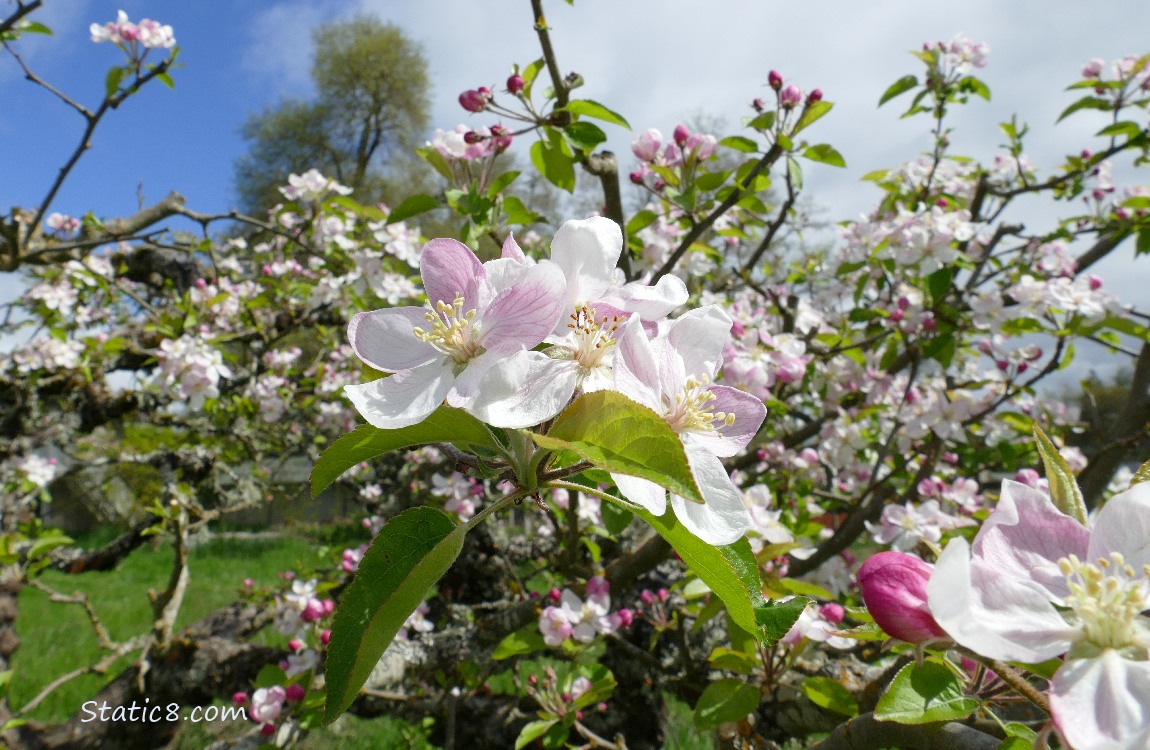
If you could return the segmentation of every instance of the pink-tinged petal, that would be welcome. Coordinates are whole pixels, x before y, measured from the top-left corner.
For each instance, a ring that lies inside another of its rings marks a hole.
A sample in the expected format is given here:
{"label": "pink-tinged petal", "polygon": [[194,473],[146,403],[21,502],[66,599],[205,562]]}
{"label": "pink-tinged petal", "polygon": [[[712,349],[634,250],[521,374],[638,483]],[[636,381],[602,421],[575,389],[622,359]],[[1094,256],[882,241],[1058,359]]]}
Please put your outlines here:
{"label": "pink-tinged petal", "polygon": [[667,337],[670,343],[681,355],[688,375],[714,375],[723,362],[723,350],[730,340],[730,332],[733,321],[728,314],[717,305],[708,305],[688,312],[671,322],[667,330]]}
{"label": "pink-tinged petal", "polygon": [[1084,560],[1088,550],[1090,531],[1073,519],[1057,510],[1047,495],[1020,483],[1005,479],[998,503],[976,536],[973,545],[974,556],[992,569],[1000,570],[1004,577],[1032,581],[1049,592],[1053,601],[1059,601],[1069,593],[1064,576],[1058,568],[1057,560],[1073,554]]}
{"label": "pink-tinged petal", "polygon": [[714,385],[709,389],[716,398],[708,403],[714,414],[723,413],[736,415],[733,424],[728,425],[723,422],[715,422],[716,428],[714,432],[690,432],[690,440],[720,457],[731,457],[742,451],[758,432],[766,416],[766,407],[759,399],[738,389],[728,386]]}
{"label": "pink-tinged petal", "polygon": [[507,428],[524,428],[536,425],[559,414],[571,399],[576,387],[578,375],[576,362],[569,360],[555,360],[540,352],[524,350],[502,359],[485,374],[476,397],[469,410],[472,415],[493,426]]}
{"label": "pink-tinged petal", "polygon": [[604,301],[630,313],[638,313],[645,321],[656,322],[664,318],[676,309],[687,302],[689,294],[684,282],[676,276],[669,274],[664,276],[653,286],[636,282],[629,283],[622,286],[609,289],[604,297]]}
{"label": "pink-tinged petal", "polygon": [[1090,562],[1109,556],[1111,552],[1121,553],[1127,563],[1137,570],[1150,563],[1150,484],[1143,482],[1114,497],[1100,510],[1094,523],[1088,553]]}
{"label": "pink-tinged petal", "polygon": [[526,264],[526,257],[522,250],[514,238],[513,234],[509,233],[502,246],[501,258],[515,260]]}
{"label": "pink-tinged petal", "polygon": [[634,315],[621,326],[618,333],[614,363],[616,389],[628,397],[661,414],[662,410],[659,374],[650,342],[643,329],[641,319]]}
{"label": "pink-tinged petal", "polygon": [[348,337],[350,344],[358,357],[373,368],[387,372],[397,372],[420,366],[441,356],[435,348],[416,338],[413,332],[416,327],[429,328],[425,308],[409,306],[383,309],[355,314],[348,325]]}
{"label": "pink-tinged petal", "polygon": [[495,295],[515,285],[534,264],[511,259],[502,258],[485,262],[484,266],[487,272],[487,277],[492,291]]}
{"label": "pink-tinged petal", "polygon": [[611,476],[623,497],[633,503],[642,507],[657,517],[662,516],[666,509],[667,491],[659,485],[646,479],[613,473]]}
{"label": "pink-tinged petal", "polygon": [[421,422],[442,404],[454,381],[451,368],[444,361],[430,363],[364,384],[344,386],[344,391],[355,407],[368,423],[380,429],[397,429]]}
{"label": "pink-tinged petal", "polygon": [[566,311],[566,303],[563,297],[563,278],[560,270],[552,263],[542,262],[527,270],[514,286],[499,293],[489,307],[483,312],[480,327],[480,343],[484,348],[508,353],[521,348],[532,348],[541,342],[554,329],[559,317]]}
{"label": "pink-tinged petal", "polygon": [[733,543],[753,527],[752,520],[739,492],[734,486],[727,471],[717,457],[705,451],[687,447],[688,462],[705,501],[703,505],[689,501],[677,495],[671,494],[671,506],[680,522],[692,533],[708,544],[724,545]]}
{"label": "pink-tinged petal", "polygon": [[1028,663],[1037,663],[1066,653],[1078,631],[1070,627],[1051,603],[1045,591],[1028,579],[1016,579],[1002,571],[972,562],[969,545],[962,537],[951,540],[936,563],[927,588],[929,609],[935,620],[955,641],[986,657]]}
{"label": "pink-tinged petal", "polygon": [[1050,693],[1051,713],[1058,730],[1075,750],[1144,750],[1150,746],[1150,662],[1125,659],[1116,651],[1107,648],[1098,657],[1068,660],[1053,677]]}
{"label": "pink-tinged petal", "polygon": [[454,384],[446,396],[447,403],[451,406],[464,409],[469,411],[479,394],[483,379],[490,370],[504,358],[504,354],[497,352],[486,352],[476,357],[471,359],[463,369],[457,373]]}
{"label": "pink-tinged petal", "polygon": [[464,310],[476,309],[480,304],[480,285],[486,281],[486,270],[470,248],[454,239],[431,239],[420,255],[420,268],[426,295],[434,308],[440,300],[451,306],[458,293],[465,299]]}
{"label": "pink-tinged petal", "polygon": [[682,395],[688,376],[702,374],[689,372],[685,367],[683,355],[671,343],[666,337],[658,337],[651,340],[651,349],[653,353],[658,373],[659,390],[665,398],[675,401],[678,396]]}
{"label": "pink-tinged petal", "polygon": [[566,281],[566,301],[572,306],[595,300],[602,296],[611,284],[623,244],[621,230],[616,222],[603,217],[594,217],[584,220],[566,221],[555,234],[551,248],[551,259],[561,268]]}

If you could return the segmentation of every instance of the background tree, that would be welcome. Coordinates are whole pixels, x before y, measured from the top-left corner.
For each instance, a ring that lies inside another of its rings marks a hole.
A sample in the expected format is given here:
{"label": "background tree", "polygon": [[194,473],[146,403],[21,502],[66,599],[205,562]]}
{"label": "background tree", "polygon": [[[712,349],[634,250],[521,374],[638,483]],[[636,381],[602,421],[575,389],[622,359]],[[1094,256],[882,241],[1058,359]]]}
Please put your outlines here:
{"label": "background tree", "polygon": [[426,59],[419,45],[406,37],[398,27],[372,16],[360,15],[350,20],[323,25],[313,30],[314,52],[311,74],[317,93],[313,101],[289,99],[248,119],[241,131],[250,151],[237,161],[235,186],[239,203],[245,211],[261,210],[282,200],[277,190],[291,173],[316,168],[355,189],[357,198],[366,203],[389,199],[388,181],[404,181],[406,191],[422,170],[409,155],[428,124],[429,84]]}

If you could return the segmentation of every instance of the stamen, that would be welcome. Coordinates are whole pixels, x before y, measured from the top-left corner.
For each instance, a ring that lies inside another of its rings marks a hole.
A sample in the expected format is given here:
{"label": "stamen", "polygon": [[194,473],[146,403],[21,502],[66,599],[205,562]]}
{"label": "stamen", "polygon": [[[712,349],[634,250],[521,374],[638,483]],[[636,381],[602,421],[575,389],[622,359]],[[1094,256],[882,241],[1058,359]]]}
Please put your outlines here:
{"label": "stamen", "polygon": [[441,352],[451,357],[458,364],[463,364],[486,351],[477,341],[478,333],[472,322],[477,313],[475,309],[463,311],[465,301],[461,292],[456,292],[455,298],[451,306],[439,299],[434,309],[429,302],[424,317],[432,325],[428,331],[420,327],[413,328],[413,335],[419,340],[432,346]]}

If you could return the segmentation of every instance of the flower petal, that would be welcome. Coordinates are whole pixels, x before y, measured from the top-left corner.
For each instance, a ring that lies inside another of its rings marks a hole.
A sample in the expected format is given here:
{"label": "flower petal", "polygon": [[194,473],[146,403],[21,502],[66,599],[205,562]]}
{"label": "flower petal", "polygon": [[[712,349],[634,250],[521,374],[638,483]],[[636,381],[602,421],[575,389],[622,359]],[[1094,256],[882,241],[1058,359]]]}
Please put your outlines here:
{"label": "flower petal", "polygon": [[419,423],[437,409],[443,402],[455,379],[449,364],[441,360],[363,384],[344,386],[345,393],[365,420],[379,429],[396,429]]}
{"label": "flower petal", "polygon": [[1137,570],[1150,563],[1150,484],[1143,482],[1117,495],[1107,502],[1099,512],[1093,526],[1088,553],[1090,561],[1109,556],[1111,552],[1121,553],[1127,563]]}
{"label": "flower petal", "polygon": [[671,322],[667,330],[667,337],[671,344],[682,356],[686,373],[695,376],[703,375],[712,376],[717,372],[723,361],[723,349],[729,343],[732,319],[719,305],[708,305],[688,312]]}
{"label": "flower petal", "polygon": [[661,388],[659,382],[659,372],[652,347],[643,329],[642,322],[638,315],[634,315],[619,328],[614,359],[616,390],[662,415],[663,409],[661,402]]}
{"label": "flower petal", "polygon": [[561,268],[566,281],[566,301],[573,307],[586,302],[598,299],[610,286],[614,275],[614,271],[623,247],[622,233],[617,223],[604,217],[593,217],[585,220],[573,220],[565,222],[555,234],[551,247],[551,259]]}
{"label": "flower petal", "polygon": [[753,527],[750,514],[725,468],[716,456],[702,449],[692,449],[689,445],[686,452],[689,465],[705,501],[703,505],[689,501],[675,494],[671,494],[671,504],[676,516],[689,531],[706,543],[717,545],[732,544]]}
{"label": "flower petal", "polygon": [[479,387],[478,394],[468,411],[475,417],[493,426],[507,428],[524,428],[536,425],[557,415],[569,402],[575,390],[578,375],[576,362],[569,360],[555,360],[540,352],[524,350],[500,360],[486,373]]}
{"label": "flower petal", "polygon": [[666,509],[666,501],[667,491],[658,484],[642,478],[612,473],[611,476],[624,498],[642,507],[656,516],[662,516]]}
{"label": "flower petal", "polygon": [[1113,649],[1106,649],[1098,657],[1068,660],[1056,673],[1051,684],[1050,699],[1051,713],[1056,725],[1069,744],[1077,750],[1143,750],[1150,746],[1150,662],[1125,659]]}
{"label": "flower petal", "polygon": [[481,304],[479,285],[486,280],[486,270],[470,248],[455,239],[431,239],[420,255],[420,268],[426,295],[434,308],[440,300],[451,306],[458,293],[465,299],[464,311],[475,309]]}
{"label": "flower petal", "polygon": [[716,455],[722,457],[734,456],[745,448],[757,433],[766,417],[766,408],[760,399],[733,387],[717,385],[712,385],[709,390],[716,397],[709,404],[714,413],[735,414],[735,419],[732,425],[716,422],[717,427],[714,432],[690,432],[690,440]]}
{"label": "flower petal", "polygon": [[563,279],[560,269],[550,262],[541,262],[526,271],[513,286],[500,292],[483,313],[480,325],[480,343],[485,349],[506,352],[537,346],[553,329],[566,308],[566,303],[563,297]]}
{"label": "flower petal", "polygon": [[350,344],[358,357],[373,368],[387,372],[397,372],[417,367],[441,356],[437,350],[415,337],[413,332],[416,327],[427,328],[426,308],[409,306],[405,307],[388,308],[355,314],[348,325],[348,336]]}
{"label": "flower petal", "polygon": [[972,561],[969,544],[963,538],[953,538],[938,559],[927,587],[929,609],[935,620],[955,641],[987,657],[1029,663],[1037,663],[1061,655],[1068,650],[1077,631],[1070,627],[1051,603],[1045,591],[1028,579],[1013,578],[999,569]]}
{"label": "flower petal", "polygon": [[654,286],[633,282],[609,289],[603,298],[604,301],[627,312],[637,313],[646,321],[660,321],[677,308],[687,302],[689,295],[683,280],[671,274],[666,274]]}
{"label": "flower petal", "polygon": [[1002,483],[1001,495],[994,511],[983,524],[973,543],[973,555],[991,568],[999,570],[1005,578],[1031,581],[1049,592],[1053,601],[1059,601],[1068,594],[1065,577],[1058,568],[1058,559],[1073,554],[1084,560],[1088,550],[1090,531],[1073,519],[1057,510],[1048,496],[1039,491],[1017,482],[1007,480]]}

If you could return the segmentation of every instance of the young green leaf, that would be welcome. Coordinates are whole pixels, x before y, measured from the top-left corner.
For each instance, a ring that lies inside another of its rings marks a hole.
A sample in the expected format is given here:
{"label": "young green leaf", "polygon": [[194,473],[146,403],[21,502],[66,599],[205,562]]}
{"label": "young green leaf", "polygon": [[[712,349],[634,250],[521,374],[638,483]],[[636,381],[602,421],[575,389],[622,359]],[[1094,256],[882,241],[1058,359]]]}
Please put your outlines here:
{"label": "young green leaf", "polygon": [[704,502],[688,463],[682,442],[665,420],[653,411],[619,393],[611,391],[598,391],[580,396],[559,415],[546,435],[531,434],[537,445],[550,450],[568,450],[597,466],[611,472],[640,477],[656,483],[687,499],[700,504]]}
{"label": "young green leaf", "polygon": [[344,593],[335,613],[326,663],[327,700],[324,717],[324,724],[330,724],[350,706],[381,656],[407,618],[424,599],[428,591],[443,575],[459,555],[467,528],[456,525],[443,511],[428,507],[415,507],[400,513],[385,524],[363,557],[355,577]]}
{"label": "young green leaf", "polygon": [[818,144],[806,148],[801,155],[809,160],[842,168],[846,166],[845,161],[839,152],[831,146],[827,144]]}
{"label": "young green leaf", "polygon": [[823,100],[816,102],[812,102],[805,107],[791,132],[792,136],[796,135],[804,129],[828,113],[834,106],[832,102]]}
{"label": "young green leaf", "polygon": [[450,442],[458,447],[481,446],[498,451],[502,449],[486,425],[460,409],[442,406],[420,423],[399,429],[383,430],[364,424],[352,432],[341,437],[329,446],[318,459],[311,475],[313,498],[347,470],[360,463],[395,450],[439,442]]}
{"label": "young green leaf", "polygon": [[1087,526],[1087,512],[1084,500],[1075,478],[1068,465],[1056,447],[1035,422],[1033,428],[1037,449],[1042,459],[1050,489],[1051,498],[1055,506],[1064,513]]}
{"label": "young green leaf", "polygon": [[761,695],[759,689],[737,678],[726,678],[713,683],[706,688],[698,701],[694,713],[695,724],[704,729],[713,729],[724,723],[741,721],[758,707]]}
{"label": "young green leaf", "polygon": [[919,84],[915,75],[906,75],[895,82],[886,90],[880,99],[878,106],[881,106],[888,101],[912,89]]}
{"label": "young green leaf", "polygon": [[433,196],[422,194],[416,194],[406,199],[391,211],[387,219],[387,224],[390,225],[404,220],[439,207],[439,203]]}
{"label": "young green leaf", "polygon": [[537,720],[527,723],[520,732],[516,740],[515,746],[515,750],[520,750],[547,733],[550,729],[558,723],[558,719],[552,719],[548,720]]}
{"label": "young green leaf", "polygon": [[980,702],[963,694],[962,681],[947,666],[931,661],[926,661],[922,665],[910,664],[900,670],[880,700],[874,712],[875,718],[881,721],[892,721],[903,724],[921,724],[957,720],[967,717],[978,708]]}
{"label": "young green leaf", "polygon": [[857,702],[852,694],[839,681],[826,677],[811,677],[804,680],[802,684],[803,691],[812,702],[821,707],[846,716],[856,716],[859,711]]}
{"label": "young green leaf", "polygon": [[629,130],[631,126],[621,115],[592,100],[573,100],[568,103],[564,109],[574,115],[590,117],[621,126]]}

